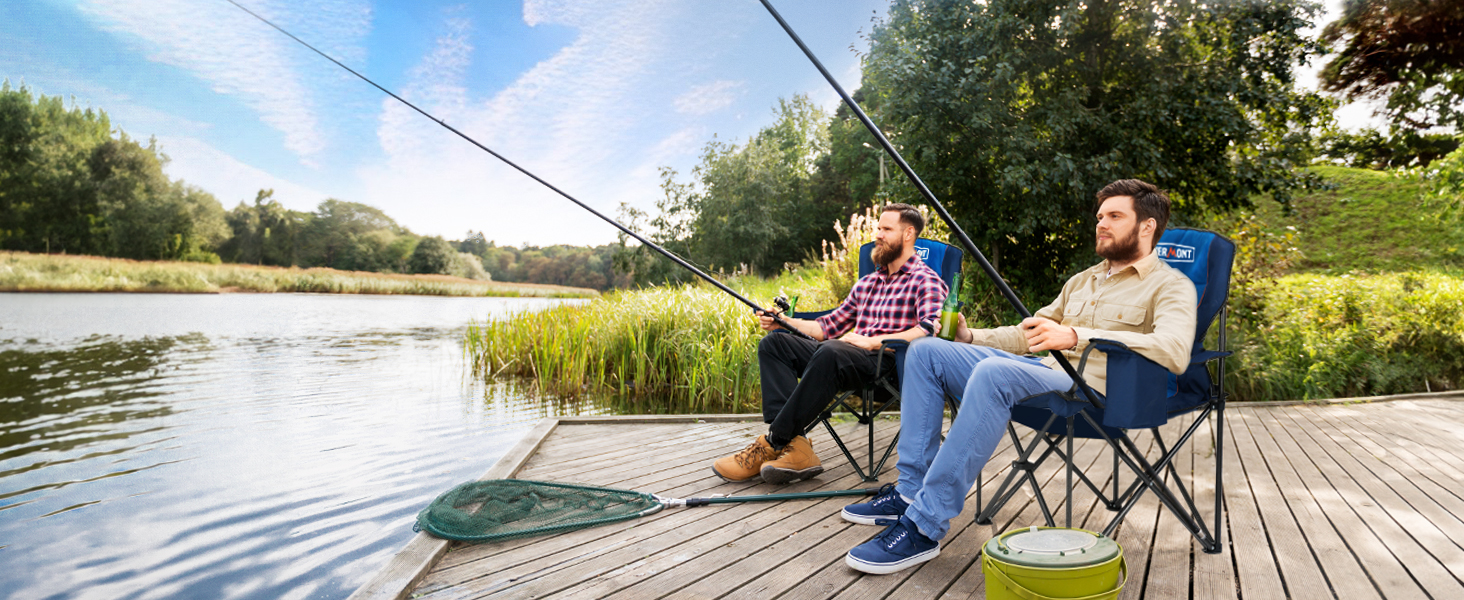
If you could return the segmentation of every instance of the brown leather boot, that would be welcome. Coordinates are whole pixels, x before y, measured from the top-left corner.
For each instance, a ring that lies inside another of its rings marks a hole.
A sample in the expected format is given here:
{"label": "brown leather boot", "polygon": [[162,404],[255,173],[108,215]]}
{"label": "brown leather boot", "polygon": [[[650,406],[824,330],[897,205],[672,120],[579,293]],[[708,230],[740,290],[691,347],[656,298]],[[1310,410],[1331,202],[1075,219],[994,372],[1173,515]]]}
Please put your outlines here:
{"label": "brown leather boot", "polygon": [[768,443],[765,435],[761,435],[739,453],[718,459],[714,462],[712,469],[717,476],[728,482],[743,482],[759,476],[764,463],[774,458],[777,454]]}
{"label": "brown leather boot", "polygon": [[761,476],[765,482],[778,484],[794,482],[818,476],[823,470],[820,460],[814,452],[809,439],[803,436],[797,436],[780,451],[774,459],[766,462],[761,467]]}

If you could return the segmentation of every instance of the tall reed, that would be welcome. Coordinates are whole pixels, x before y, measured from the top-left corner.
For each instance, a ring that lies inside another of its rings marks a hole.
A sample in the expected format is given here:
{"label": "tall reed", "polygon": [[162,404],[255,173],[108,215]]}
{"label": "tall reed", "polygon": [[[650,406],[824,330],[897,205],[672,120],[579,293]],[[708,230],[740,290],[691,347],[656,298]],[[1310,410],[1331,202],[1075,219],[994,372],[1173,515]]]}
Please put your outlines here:
{"label": "tall reed", "polygon": [[521,376],[533,379],[540,388],[559,395],[574,396],[587,391],[607,391],[629,396],[655,395],[675,402],[688,412],[734,412],[757,409],[760,401],[756,348],[762,333],[746,308],[721,292],[708,287],[691,285],[671,288],[662,287],[613,293],[590,303],[557,306],[537,312],[521,312],[505,320],[471,325],[465,335],[465,349],[479,377]]}
{"label": "tall reed", "polygon": [[453,296],[489,296],[594,297],[595,290],[547,285],[480,281],[442,275],[410,275],[341,271],[323,268],[303,269],[234,264],[219,265],[189,262],[145,261],[84,256],[50,255],[0,251],[0,292],[160,292],[209,293],[233,291],[246,292],[294,292],[356,294],[399,294]]}

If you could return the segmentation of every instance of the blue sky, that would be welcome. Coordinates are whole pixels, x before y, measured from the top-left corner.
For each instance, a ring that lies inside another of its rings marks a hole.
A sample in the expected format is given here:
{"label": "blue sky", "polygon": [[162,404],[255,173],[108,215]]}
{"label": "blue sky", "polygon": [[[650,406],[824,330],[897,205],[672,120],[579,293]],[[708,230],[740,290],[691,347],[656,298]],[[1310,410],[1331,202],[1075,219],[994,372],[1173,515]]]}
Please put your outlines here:
{"label": "blue sky", "polygon": [[[221,0],[5,0],[0,7],[0,76],[45,94],[66,96],[109,113],[115,125],[138,139],[155,137],[172,160],[168,173],[213,192],[228,209],[270,187],[287,207],[308,211],[327,197],[375,205],[418,233],[459,239],[471,228],[502,244],[598,244],[614,240],[614,229]],[[612,217],[621,202],[649,209],[659,195],[657,167],[670,166],[686,174],[709,139],[743,140],[767,123],[776,99],[803,92],[831,111],[838,98],[756,0],[491,0],[472,3],[386,0],[240,0],[256,11]],[[774,4],[850,91],[858,86],[858,57],[873,19],[883,14],[888,0],[778,0]],[[1353,106],[1339,116],[1354,128],[1367,121],[1368,108]],[[1327,21],[1337,13],[1341,0],[1327,0]]]}
{"label": "blue sky", "polygon": [[[156,137],[171,160],[168,173],[213,192],[228,209],[267,187],[288,207],[307,211],[327,197],[372,204],[418,233],[458,238],[471,228],[502,244],[598,244],[614,240],[614,229],[221,0],[8,0],[0,5],[0,77],[107,111],[116,126],[136,138]],[[756,0],[496,0],[477,3],[380,0],[240,0],[244,4],[612,217],[621,201],[649,209],[659,195],[657,168],[666,164],[686,173],[711,136],[741,141],[769,122],[776,99],[803,92],[831,110],[838,98]],[[784,0],[774,3],[848,89],[858,87],[857,50],[863,51],[872,18],[883,14],[886,0]]]}

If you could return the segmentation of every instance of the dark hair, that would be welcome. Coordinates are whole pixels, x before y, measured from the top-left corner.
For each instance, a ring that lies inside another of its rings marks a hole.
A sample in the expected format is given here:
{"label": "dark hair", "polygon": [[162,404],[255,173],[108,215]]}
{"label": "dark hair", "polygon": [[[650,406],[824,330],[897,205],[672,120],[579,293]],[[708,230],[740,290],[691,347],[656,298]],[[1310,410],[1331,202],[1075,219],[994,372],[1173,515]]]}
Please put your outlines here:
{"label": "dark hair", "polygon": [[1157,245],[1165,230],[1169,219],[1171,202],[1166,192],[1151,184],[1137,179],[1126,179],[1112,182],[1097,192],[1094,213],[1098,212],[1105,201],[1110,198],[1120,196],[1132,197],[1134,210],[1139,224],[1151,217],[1157,223],[1151,245]]}
{"label": "dark hair", "polygon": [[908,204],[902,203],[890,203],[882,206],[881,213],[888,212],[898,212],[900,221],[914,228],[917,236],[918,237],[923,230],[925,223],[924,217],[916,208]]}

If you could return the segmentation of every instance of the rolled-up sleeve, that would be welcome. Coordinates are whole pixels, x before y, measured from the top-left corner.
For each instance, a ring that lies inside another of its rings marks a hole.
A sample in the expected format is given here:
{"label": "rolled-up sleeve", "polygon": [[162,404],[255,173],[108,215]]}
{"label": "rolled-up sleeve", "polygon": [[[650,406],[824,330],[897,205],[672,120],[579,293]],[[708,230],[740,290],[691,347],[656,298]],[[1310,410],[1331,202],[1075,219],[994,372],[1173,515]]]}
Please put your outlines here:
{"label": "rolled-up sleeve", "polygon": [[867,291],[867,282],[862,278],[853,287],[843,303],[833,311],[814,320],[820,326],[827,340],[834,339],[851,329],[855,324],[863,296]]}

